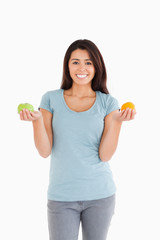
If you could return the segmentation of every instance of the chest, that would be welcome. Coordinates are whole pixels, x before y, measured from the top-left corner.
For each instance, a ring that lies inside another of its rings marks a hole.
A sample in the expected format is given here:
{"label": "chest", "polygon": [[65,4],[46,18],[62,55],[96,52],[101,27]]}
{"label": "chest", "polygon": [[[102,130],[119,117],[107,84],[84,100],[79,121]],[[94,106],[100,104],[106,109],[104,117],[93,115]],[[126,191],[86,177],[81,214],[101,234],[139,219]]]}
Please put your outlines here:
{"label": "chest", "polygon": [[94,104],[96,99],[96,97],[90,98],[83,98],[81,99],[71,96],[64,95],[64,98],[67,105],[70,109],[77,112],[81,112],[89,110]]}

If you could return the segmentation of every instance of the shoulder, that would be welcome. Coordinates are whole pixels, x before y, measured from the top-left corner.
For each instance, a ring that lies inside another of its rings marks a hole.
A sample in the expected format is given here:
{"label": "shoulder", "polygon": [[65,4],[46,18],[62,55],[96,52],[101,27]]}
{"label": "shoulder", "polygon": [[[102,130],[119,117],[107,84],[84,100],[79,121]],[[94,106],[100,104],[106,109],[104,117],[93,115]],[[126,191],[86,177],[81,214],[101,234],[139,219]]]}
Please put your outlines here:
{"label": "shoulder", "polygon": [[113,102],[116,102],[117,101],[118,103],[117,99],[110,94],[108,92],[108,94],[100,92],[99,90],[98,93],[100,97],[100,99],[103,105],[105,105],[105,106]]}
{"label": "shoulder", "polygon": [[60,94],[61,94],[62,90],[63,89],[54,89],[56,90],[51,90],[47,91],[42,95],[42,99],[44,99],[50,101],[55,101]]}
{"label": "shoulder", "polygon": [[120,109],[118,100],[110,94],[108,92],[108,94],[100,92],[99,90],[98,93],[100,97],[99,97],[101,104],[101,105],[105,112],[105,115],[107,115],[111,112],[115,110],[119,110]]}
{"label": "shoulder", "polygon": [[56,89],[54,90],[50,90],[45,92],[43,95],[50,96],[51,97],[58,94],[63,90],[61,89]]}
{"label": "shoulder", "polygon": [[56,103],[57,105],[58,100],[58,96],[59,96],[61,91],[63,90],[61,89],[54,89],[56,90],[51,90],[44,93],[42,96],[40,105],[38,109],[43,108],[49,111],[53,114]]}

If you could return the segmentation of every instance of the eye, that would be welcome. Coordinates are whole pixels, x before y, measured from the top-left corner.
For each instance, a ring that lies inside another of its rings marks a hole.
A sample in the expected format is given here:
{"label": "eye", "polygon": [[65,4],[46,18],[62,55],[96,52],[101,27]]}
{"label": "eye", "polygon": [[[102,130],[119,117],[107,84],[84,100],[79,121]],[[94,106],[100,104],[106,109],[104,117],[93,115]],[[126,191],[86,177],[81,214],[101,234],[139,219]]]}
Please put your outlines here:
{"label": "eye", "polygon": [[74,61],[73,64],[76,65],[79,63],[76,61]]}
{"label": "eye", "polygon": [[86,65],[92,65],[92,63],[90,62],[86,62]]}

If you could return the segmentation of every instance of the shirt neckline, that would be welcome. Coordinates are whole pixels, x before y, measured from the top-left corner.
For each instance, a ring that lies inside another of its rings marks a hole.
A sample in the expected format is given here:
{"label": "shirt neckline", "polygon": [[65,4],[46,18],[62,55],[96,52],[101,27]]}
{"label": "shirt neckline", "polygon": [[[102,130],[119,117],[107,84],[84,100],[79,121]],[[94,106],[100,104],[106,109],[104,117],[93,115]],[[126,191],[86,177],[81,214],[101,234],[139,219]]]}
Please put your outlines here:
{"label": "shirt neckline", "polygon": [[85,111],[77,112],[69,108],[65,100],[64,95],[64,89],[61,89],[62,91],[61,90],[63,102],[66,108],[71,112],[77,114],[81,114],[86,113],[90,111],[94,108],[97,103],[98,93],[98,91],[95,91],[96,95],[96,98],[94,103],[89,109]]}

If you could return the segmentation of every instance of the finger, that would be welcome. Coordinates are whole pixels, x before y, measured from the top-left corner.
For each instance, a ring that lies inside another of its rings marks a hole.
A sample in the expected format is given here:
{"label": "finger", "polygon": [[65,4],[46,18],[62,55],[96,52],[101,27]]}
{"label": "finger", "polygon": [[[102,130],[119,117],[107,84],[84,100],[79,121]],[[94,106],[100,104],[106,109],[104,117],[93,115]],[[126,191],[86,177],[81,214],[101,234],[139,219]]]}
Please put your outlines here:
{"label": "finger", "polygon": [[30,115],[34,118],[37,118],[38,116],[38,114],[36,114],[40,112],[34,111],[35,112],[30,111]]}
{"label": "finger", "polygon": [[26,113],[26,109],[23,109],[22,112],[23,120],[27,121],[28,119]]}
{"label": "finger", "polygon": [[120,112],[121,114],[119,116],[120,121],[123,121],[125,117],[125,109]]}
{"label": "finger", "polygon": [[120,116],[121,117],[122,117],[125,111],[126,110],[123,110],[119,113],[121,113]]}
{"label": "finger", "polygon": [[132,109],[128,109],[128,114],[127,112],[126,120],[130,120],[131,118]]}
{"label": "finger", "polygon": [[134,110],[132,110],[131,115],[131,120],[133,120],[135,116],[135,114],[136,114]]}
{"label": "finger", "polygon": [[31,112],[30,114],[31,111],[30,112],[27,108],[26,110],[26,114],[28,121],[33,121],[35,119],[31,116]]}
{"label": "finger", "polygon": [[37,111],[31,112],[30,110],[30,113],[34,120],[36,120],[42,117],[42,116],[41,112]]}
{"label": "finger", "polygon": [[125,112],[126,110],[125,109],[123,110],[119,113],[119,119],[120,121],[124,121],[125,116]]}
{"label": "finger", "polygon": [[24,120],[28,121],[32,121],[30,114],[28,109],[23,109]]}
{"label": "finger", "polygon": [[126,110],[125,108],[125,110],[122,117],[123,119],[123,121],[125,121],[127,117],[129,109],[128,107]]}
{"label": "finger", "polygon": [[21,110],[20,113],[20,119],[23,120],[23,115]]}

